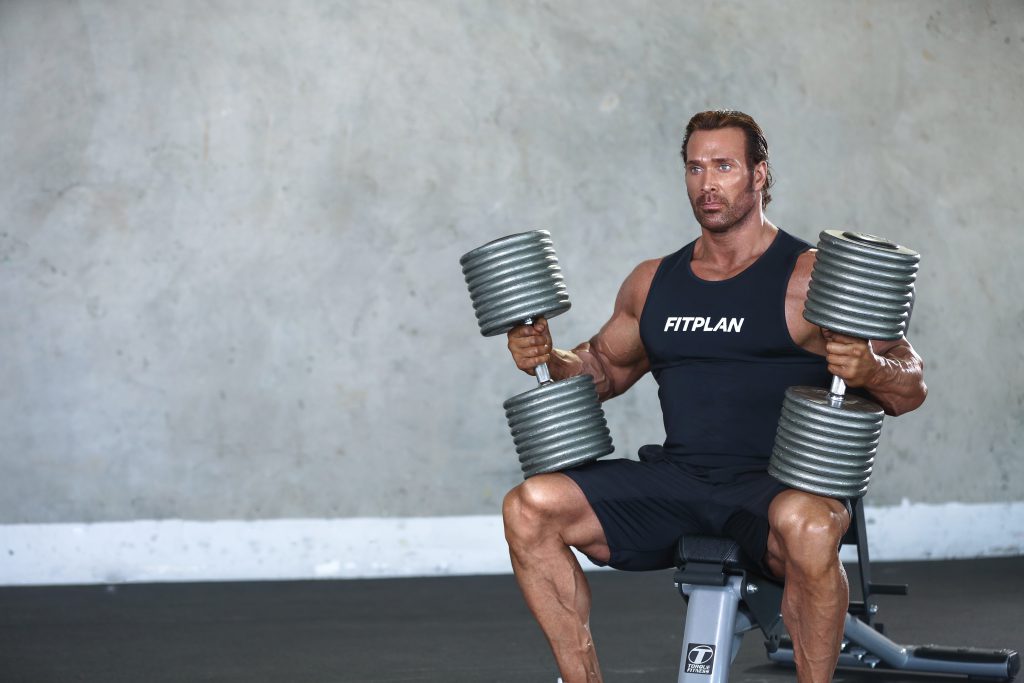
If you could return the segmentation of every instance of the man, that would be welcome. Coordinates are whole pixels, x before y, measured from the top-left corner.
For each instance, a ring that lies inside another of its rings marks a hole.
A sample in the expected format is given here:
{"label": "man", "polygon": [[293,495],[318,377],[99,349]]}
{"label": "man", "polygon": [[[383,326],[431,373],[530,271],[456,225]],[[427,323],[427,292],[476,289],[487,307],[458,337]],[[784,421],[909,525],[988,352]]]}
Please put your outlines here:
{"label": "man", "polygon": [[667,437],[664,446],[641,448],[640,462],[621,459],[594,462],[565,472],[534,476],[507,494],[502,513],[514,571],[528,605],[548,639],[565,683],[602,680],[588,624],[591,599],[587,581],[569,546],[573,546],[597,563],[630,570],[670,568],[678,536],[690,532],[732,536],[770,574],[785,580],[783,616],[794,645],[798,680],[802,683],[829,681],[836,665],[848,601],[848,585],[837,548],[851,520],[847,502],[789,489],[766,473],[785,387],[796,385],[827,386],[830,372],[870,395],[892,416],[915,409],[926,399],[922,360],[904,338],[894,342],[869,342],[822,330],[802,318],[815,253],[809,245],[776,228],[764,215],[772,182],[766,142],[759,126],[748,115],[730,110],[697,113],[687,126],[682,148],[688,197],[701,230],[700,237],[673,255],[640,263],[626,279],[617,296],[611,318],[592,339],[569,352],[553,348],[546,320],[511,330],[507,339],[516,365],[531,375],[538,364],[547,362],[554,379],[591,373],[603,401],[624,392],[649,370],[658,381]]}

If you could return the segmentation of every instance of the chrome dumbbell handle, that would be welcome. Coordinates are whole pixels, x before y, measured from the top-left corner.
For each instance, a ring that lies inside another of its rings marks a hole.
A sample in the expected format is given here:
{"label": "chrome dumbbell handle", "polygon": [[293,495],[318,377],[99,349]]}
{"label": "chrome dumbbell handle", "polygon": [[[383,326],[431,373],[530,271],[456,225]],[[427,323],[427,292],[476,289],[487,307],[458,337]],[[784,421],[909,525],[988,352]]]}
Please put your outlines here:
{"label": "chrome dumbbell handle", "polygon": [[833,374],[831,385],[829,391],[829,398],[830,402],[833,407],[840,407],[843,403],[845,396],[847,386],[844,380],[834,375]]}
{"label": "chrome dumbbell handle", "polygon": [[[554,381],[551,376],[547,363],[542,363],[535,367],[535,374],[538,384],[542,386]],[[532,325],[534,321],[533,318],[528,318],[521,323],[524,325]]]}

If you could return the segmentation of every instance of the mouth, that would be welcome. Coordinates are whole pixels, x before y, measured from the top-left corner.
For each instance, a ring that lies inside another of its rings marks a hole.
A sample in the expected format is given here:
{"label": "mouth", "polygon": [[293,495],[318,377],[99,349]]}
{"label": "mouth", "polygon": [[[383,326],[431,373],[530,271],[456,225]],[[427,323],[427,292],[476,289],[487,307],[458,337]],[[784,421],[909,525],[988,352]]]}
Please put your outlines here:
{"label": "mouth", "polygon": [[716,211],[724,208],[724,204],[720,202],[709,201],[699,202],[699,207],[705,211]]}

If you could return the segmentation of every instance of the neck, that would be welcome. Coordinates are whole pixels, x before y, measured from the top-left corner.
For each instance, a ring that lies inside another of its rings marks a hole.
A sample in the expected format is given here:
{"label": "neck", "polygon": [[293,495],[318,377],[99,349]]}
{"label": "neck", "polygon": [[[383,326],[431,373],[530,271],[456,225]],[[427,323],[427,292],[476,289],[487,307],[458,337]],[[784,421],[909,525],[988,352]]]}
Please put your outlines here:
{"label": "neck", "polygon": [[701,235],[694,247],[693,258],[726,269],[747,263],[757,258],[769,247],[779,229],[766,219],[759,205],[745,217],[730,227],[720,230],[708,230],[702,226]]}

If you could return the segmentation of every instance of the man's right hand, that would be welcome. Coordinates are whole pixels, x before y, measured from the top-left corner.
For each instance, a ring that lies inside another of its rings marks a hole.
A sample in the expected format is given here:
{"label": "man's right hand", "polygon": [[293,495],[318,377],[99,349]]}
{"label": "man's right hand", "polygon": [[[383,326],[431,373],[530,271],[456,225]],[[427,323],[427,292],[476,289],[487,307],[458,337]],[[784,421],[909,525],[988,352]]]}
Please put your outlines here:
{"label": "man's right hand", "polygon": [[508,347],[518,368],[534,376],[536,366],[548,362],[551,357],[552,347],[552,340],[546,319],[540,317],[532,325],[522,325],[514,328],[508,332]]}

